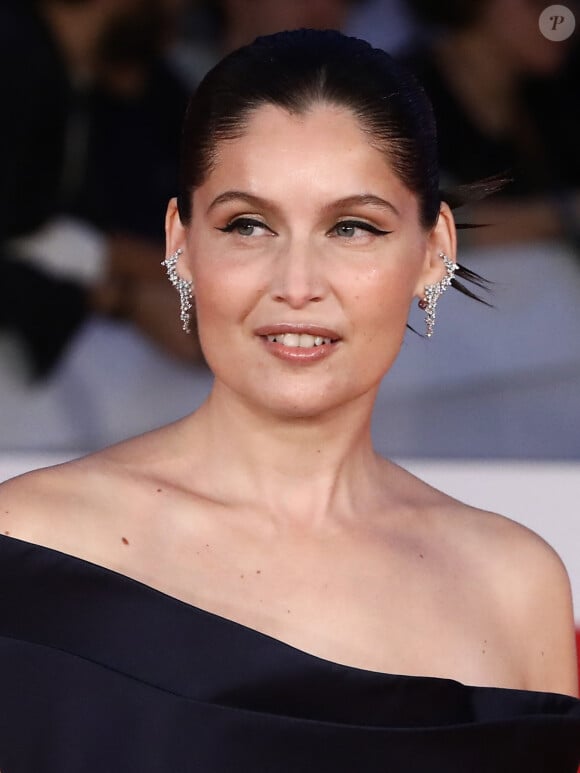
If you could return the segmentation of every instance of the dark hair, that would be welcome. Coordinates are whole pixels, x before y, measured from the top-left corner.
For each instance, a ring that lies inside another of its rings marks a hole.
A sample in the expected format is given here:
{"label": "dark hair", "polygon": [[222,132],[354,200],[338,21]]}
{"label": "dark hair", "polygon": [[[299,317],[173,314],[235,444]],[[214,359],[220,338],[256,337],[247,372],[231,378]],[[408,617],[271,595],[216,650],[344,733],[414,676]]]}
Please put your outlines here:
{"label": "dark hair", "polygon": [[[442,199],[455,207],[499,189],[504,181],[492,177],[445,193],[440,191],[436,128],[433,108],[424,90],[410,71],[383,50],[376,49],[366,42],[337,32],[301,29],[262,37],[228,55],[207,74],[190,100],[183,127],[178,204],[180,219],[185,225],[190,222],[193,190],[203,183],[215,163],[217,147],[221,141],[240,137],[244,132],[252,112],[263,105],[275,105],[299,114],[322,102],[347,108],[353,113],[373,144],[386,155],[391,166],[401,180],[418,198],[421,224],[427,230],[436,224]],[[484,289],[490,283],[461,265],[454,274]],[[453,277],[452,285],[468,296],[487,304]]]}

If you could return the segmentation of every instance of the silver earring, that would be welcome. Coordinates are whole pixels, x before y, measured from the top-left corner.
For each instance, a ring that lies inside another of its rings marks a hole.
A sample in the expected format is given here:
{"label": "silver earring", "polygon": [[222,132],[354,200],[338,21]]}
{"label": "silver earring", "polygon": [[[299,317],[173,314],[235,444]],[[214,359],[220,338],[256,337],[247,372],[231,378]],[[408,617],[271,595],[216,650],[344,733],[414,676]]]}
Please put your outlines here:
{"label": "silver earring", "polygon": [[181,310],[180,317],[184,332],[190,333],[190,316],[189,312],[192,307],[192,296],[193,282],[182,278],[177,274],[176,266],[178,259],[184,251],[180,248],[160,263],[166,267],[168,277],[171,283],[179,293]]}
{"label": "silver earring", "polygon": [[443,260],[447,272],[445,276],[437,283],[425,286],[425,294],[423,298],[419,300],[418,306],[426,312],[425,320],[426,322],[426,337],[429,338],[433,335],[435,323],[437,302],[439,298],[451,283],[458,266],[456,262],[452,261],[448,256],[441,252],[439,256]]}

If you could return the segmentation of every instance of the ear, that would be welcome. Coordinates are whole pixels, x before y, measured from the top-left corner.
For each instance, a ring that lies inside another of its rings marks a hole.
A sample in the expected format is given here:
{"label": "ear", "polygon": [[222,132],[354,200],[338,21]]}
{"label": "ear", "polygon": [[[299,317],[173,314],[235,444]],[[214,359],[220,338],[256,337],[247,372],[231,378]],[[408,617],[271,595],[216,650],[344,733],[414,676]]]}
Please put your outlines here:
{"label": "ear", "polygon": [[446,269],[439,255],[441,251],[454,261],[456,260],[457,238],[454,218],[450,208],[446,202],[441,202],[438,220],[427,236],[423,266],[415,291],[414,297],[423,298],[425,285],[435,283],[441,280],[446,273]]}
{"label": "ear", "polygon": [[177,206],[177,198],[172,198],[168,204],[165,221],[166,247],[166,251],[167,255],[172,255],[177,249],[182,249],[184,258],[179,260],[177,265],[178,273],[183,279],[190,280],[193,278],[191,274],[187,242],[187,231],[180,218]]}

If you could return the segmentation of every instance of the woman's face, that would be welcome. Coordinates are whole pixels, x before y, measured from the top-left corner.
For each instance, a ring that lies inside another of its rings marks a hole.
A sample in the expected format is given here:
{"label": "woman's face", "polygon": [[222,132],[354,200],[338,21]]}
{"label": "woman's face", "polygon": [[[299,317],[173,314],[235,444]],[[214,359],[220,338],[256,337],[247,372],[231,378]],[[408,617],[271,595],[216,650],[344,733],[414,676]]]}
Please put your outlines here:
{"label": "woman's face", "polygon": [[[255,111],[242,138],[220,143],[215,168],[193,195],[192,220],[185,233],[175,214],[169,218],[169,248],[185,247],[178,271],[194,280],[199,334],[206,359],[218,381],[248,401],[284,416],[311,416],[367,394],[371,399],[401,346],[412,298],[422,295],[424,284],[440,279],[443,272],[438,252],[450,245],[428,235],[420,225],[417,199],[396,177],[380,151],[372,147],[349,110],[320,105],[303,115],[292,115],[278,107],[264,106]],[[312,338],[297,338],[300,330],[315,337],[333,339],[317,348]],[[286,329],[292,336],[273,343],[267,337]]]}

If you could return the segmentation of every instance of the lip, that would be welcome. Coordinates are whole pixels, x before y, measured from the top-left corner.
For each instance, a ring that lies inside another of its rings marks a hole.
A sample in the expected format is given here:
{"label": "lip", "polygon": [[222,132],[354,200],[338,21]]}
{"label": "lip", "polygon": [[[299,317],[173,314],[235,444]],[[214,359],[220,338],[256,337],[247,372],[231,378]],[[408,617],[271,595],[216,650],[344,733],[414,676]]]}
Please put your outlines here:
{"label": "lip", "polygon": [[322,344],[318,346],[308,347],[290,347],[280,343],[269,341],[266,335],[261,335],[260,340],[268,351],[273,355],[279,359],[296,364],[306,364],[319,361],[329,356],[341,346],[339,341],[328,344]]}
{"label": "lip", "polygon": [[334,342],[342,339],[340,335],[337,331],[312,323],[286,323],[282,322],[269,325],[264,325],[256,329],[254,333],[259,336],[280,335],[285,333],[308,334],[325,338],[329,338]]}

